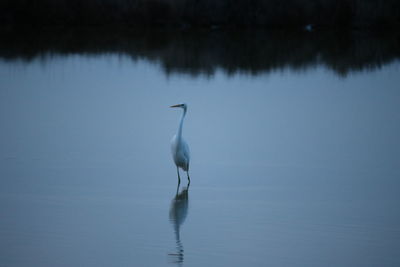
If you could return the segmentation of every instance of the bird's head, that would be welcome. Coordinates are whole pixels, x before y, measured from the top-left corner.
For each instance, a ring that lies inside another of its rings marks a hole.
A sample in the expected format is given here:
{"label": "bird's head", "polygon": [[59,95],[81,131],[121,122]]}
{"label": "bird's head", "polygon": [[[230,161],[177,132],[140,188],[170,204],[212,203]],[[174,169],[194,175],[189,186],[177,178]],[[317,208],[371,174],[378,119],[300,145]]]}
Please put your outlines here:
{"label": "bird's head", "polygon": [[172,108],[181,108],[185,110],[187,109],[187,104],[185,103],[181,103],[183,104],[178,104],[170,106]]}

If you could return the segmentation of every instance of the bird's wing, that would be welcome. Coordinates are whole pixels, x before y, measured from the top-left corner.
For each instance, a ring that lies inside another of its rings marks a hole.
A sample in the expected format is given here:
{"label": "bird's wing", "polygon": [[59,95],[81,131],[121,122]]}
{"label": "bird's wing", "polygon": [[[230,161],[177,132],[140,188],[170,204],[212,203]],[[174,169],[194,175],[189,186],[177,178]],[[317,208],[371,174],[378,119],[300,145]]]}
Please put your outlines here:
{"label": "bird's wing", "polygon": [[188,164],[190,160],[190,150],[188,145],[186,141],[184,140],[182,140],[184,150],[183,148],[183,151],[184,155],[187,160]]}

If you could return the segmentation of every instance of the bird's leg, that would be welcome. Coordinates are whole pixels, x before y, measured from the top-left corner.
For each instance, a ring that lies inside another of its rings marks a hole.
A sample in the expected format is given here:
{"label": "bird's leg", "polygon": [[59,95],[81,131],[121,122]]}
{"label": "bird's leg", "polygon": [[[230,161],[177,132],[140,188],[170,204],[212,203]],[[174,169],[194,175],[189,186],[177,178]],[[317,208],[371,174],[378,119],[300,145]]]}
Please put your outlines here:
{"label": "bird's leg", "polygon": [[190,179],[189,172],[189,168],[187,171],[188,184],[188,188],[189,187],[191,180]]}
{"label": "bird's leg", "polygon": [[176,195],[177,198],[179,192],[180,182],[179,182],[177,186]]}
{"label": "bird's leg", "polygon": [[181,181],[180,180],[179,168],[177,167],[178,181],[178,185],[179,185]]}

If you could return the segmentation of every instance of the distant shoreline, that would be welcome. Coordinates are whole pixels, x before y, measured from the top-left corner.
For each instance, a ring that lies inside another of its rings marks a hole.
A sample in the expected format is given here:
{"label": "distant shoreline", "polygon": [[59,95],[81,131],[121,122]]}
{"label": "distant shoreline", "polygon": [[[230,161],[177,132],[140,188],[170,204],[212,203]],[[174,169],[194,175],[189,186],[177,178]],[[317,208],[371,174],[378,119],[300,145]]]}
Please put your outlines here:
{"label": "distant shoreline", "polygon": [[53,27],[76,28],[82,27],[141,28],[145,27],[182,29],[203,28],[213,29],[220,28],[230,28],[301,29],[309,31],[317,29],[361,29],[377,31],[400,28],[400,0],[316,0],[312,1],[300,0],[288,0],[284,1],[276,0],[173,0],[45,0],[35,1],[13,0],[1,0],[0,5],[0,27],[4,29],[12,29],[24,27]]}

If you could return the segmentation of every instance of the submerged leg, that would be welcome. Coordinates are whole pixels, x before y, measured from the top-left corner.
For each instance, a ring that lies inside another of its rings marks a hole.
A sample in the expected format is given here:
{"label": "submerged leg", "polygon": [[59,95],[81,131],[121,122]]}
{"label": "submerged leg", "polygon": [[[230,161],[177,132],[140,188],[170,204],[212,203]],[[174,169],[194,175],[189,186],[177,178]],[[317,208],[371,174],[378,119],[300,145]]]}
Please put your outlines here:
{"label": "submerged leg", "polygon": [[179,192],[180,182],[177,184],[176,195],[175,197],[177,197]]}
{"label": "submerged leg", "polygon": [[188,177],[188,182],[189,180],[188,185],[189,188],[190,183],[189,168],[189,162],[186,166],[187,168],[186,169],[186,173]]}
{"label": "submerged leg", "polygon": [[178,185],[179,185],[181,181],[180,180],[179,168],[177,167],[178,181]]}

